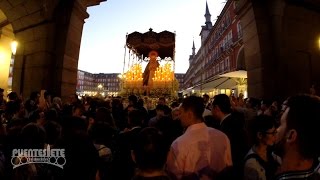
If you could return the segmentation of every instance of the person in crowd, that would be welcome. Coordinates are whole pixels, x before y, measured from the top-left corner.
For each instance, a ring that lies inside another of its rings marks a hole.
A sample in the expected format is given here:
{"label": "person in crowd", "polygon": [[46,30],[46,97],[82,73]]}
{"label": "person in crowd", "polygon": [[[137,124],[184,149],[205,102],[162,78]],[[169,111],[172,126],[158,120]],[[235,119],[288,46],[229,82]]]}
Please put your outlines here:
{"label": "person in crowd", "polygon": [[179,107],[175,107],[177,108],[173,108],[171,114],[173,120],[181,120],[179,119],[180,117],[180,112]]}
{"label": "person in crowd", "polygon": [[100,122],[94,123],[91,127],[89,131],[89,134],[99,155],[99,161],[98,165],[99,173],[100,180],[104,180],[111,176],[112,155],[111,144],[112,139],[113,135],[113,130],[108,123],[102,121]]}
{"label": "person in crowd", "polygon": [[203,97],[204,101],[205,109],[211,110],[212,106],[211,101],[210,103],[210,98],[208,94],[204,94]]}
{"label": "person in crowd", "polygon": [[81,104],[77,104],[73,106],[72,109],[72,116],[77,117],[78,117],[82,118],[84,113],[84,106]]}
{"label": "person in crowd", "polygon": [[226,168],[232,165],[230,145],[228,137],[220,131],[206,126],[203,122],[202,114],[204,110],[203,99],[200,97],[190,96],[185,98],[180,107],[180,117],[182,125],[186,130],[184,134],[175,140],[172,144],[168,155],[166,168],[170,175],[175,179],[215,179],[218,175],[221,172]]}
{"label": "person in crowd", "polygon": [[29,117],[29,119],[30,121],[35,123],[41,127],[43,127],[47,122],[46,118],[45,120],[45,115],[44,111],[43,111],[39,109],[34,111],[33,111]]}
{"label": "person in crowd", "polygon": [[127,114],[135,110],[139,110],[133,105],[129,104],[126,109],[127,113]]}
{"label": "person in crowd", "polygon": [[184,129],[181,124],[180,116],[180,112],[179,107],[177,107],[173,109],[171,113],[172,115],[172,119],[170,127],[170,129],[172,129],[172,137],[173,139],[171,140],[174,140],[183,134]]}
{"label": "person in crowd", "polygon": [[270,108],[270,107],[272,103],[272,101],[268,99],[263,99],[261,102],[260,110],[258,111],[258,115],[264,114],[269,115],[271,115]]}
{"label": "person in crowd", "polygon": [[133,107],[137,108],[138,99],[137,96],[133,95],[131,95],[128,97],[129,105],[135,106]]}
{"label": "person in crowd", "polygon": [[160,105],[166,105],[166,101],[165,97],[159,97],[157,104]]}
{"label": "person in crowd", "polygon": [[280,158],[273,153],[270,148],[274,145],[276,138],[276,126],[275,120],[273,117],[265,115],[260,115],[255,118],[252,123],[251,133],[252,141],[254,144],[247,154],[245,158],[244,165],[244,180],[255,180],[259,179],[263,180],[272,179],[273,175],[275,174],[276,170],[280,164]]}
{"label": "person in crowd", "polygon": [[54,97],[52,101],[52,108],[54,108],[57,112],[61,112],[63,107],[61,98],[59,97]]}
{"label": "person in crowd", "polygon": [[[250,124],[252,124],[252,121],[256,118],[257,114],[257,106],[259,102],[259,100],[255,98],[249,97],[251,98],[247,98],[245,102],[245,106],[244,107],[236,106],[232,106],[232,110],[236,112],[242,113],[244,116],[245,124],[245,128],[247,132],[253,132],[250,129]],[[252,142],[249,141],[249,144],[250,146],[253,145]],[[251,140],[250,137],[249,140]]]}
{"label": "person in crowd", "polygon": [[122,132],[116,137],[116,150],[114,159],[115,165],[114,163],[115,171],[115,177],[117,177],[117,179],[127,180],[132,178],[134,174],[135,169],[135,165],[131,157],[131,154],[132,146],[135,142],[137,139],[137,137],[142,128],[143,114],[140,110],[134,110],[128,113],[128,120],[129,128],[126,129]]}
{"label": "person in crowd", "polygon": [[[38,125],[34,123],[30,123],[24,127],[23,128],[20,135],[20,148],[25,149],[44,149],[45,147],[45,137],[46,133],[44,129]],[[50,179],[52,176],[50,169],[50,165],[48,164],[29,163],[29,164],[22,166],[18,168],[14,168],[13,171],[12,175],[12,179]],[[13,158],[13,160],[12,161],[17,163],[21,160],[22,161],[26,160],[29,157],[28,154],[21,154],[17,157]]]}
{"label": "person in crowd", "polygon": [[6,108],[5,117],[7,121],[9,126],[10,126],[10,124],[17,120],[26,120],[26,113],[24,105],[21,100],[17,100],[15,101],[11,101],[6,104]]}
{"label": "person in crowd", "polygon": [[119,130],[123,130],[126,126],[127,123],[126,122],[124,109],[123,105],[120,100],[120,98],[113,98],[112,103],[112,115]]}
{"label": "person in crowd", "polygon": [[293,179],[297,180],[301,179],[312,180],[320,180],[320,165],[319,161],[320,153],[320,145],[319,141],[320,133],[319,129],[320,125],[320,98],[316,96],[304,95],[296,95],[289,98],[288,100],[286,109],[282,115],[280,125],[277,131],[277,146],[276,153],[281,156],[282,160],[281,166],[279,168],[274,179],[278,180]]}
{"label": "person in crowd", "polygon": [[245,106],[244,95],[243,93],[239,93],[239,95],[237,99],[237,103],[239,104],[236,104],[240,107],[244,107]]}
{"label": "person in crowd", "polygon": [[230,100],[231,105],[234,106],[238,106],[238,100],[235,95],[236,94],[231,94],[229,98]]}
{"label": "person in crowd", "polygon": [[33,111],[34,111],[38,109],[39,104],[40,94],[38,91],[35,91],[31,93],[29,99],[26,101],[25,106],[26,109],[29,116]]}
{"label": "person in crowd", "polygon": [[[75,107],[79,107],[82,106],[81,102],[78,98],[77,94],[73,94],[69,96],[68,101],[64,104],[62,108],[62,112],[63,116],[65,116],[67,119],[69,116],[73,116],[73,113],[75,109]],[[83,108],[82,108],[80,109],[85,109]]]}
{"label": "person in crowd", "polygon": [[134,180],[154,179],[163,180],[168,180],[170,179],[164,170],[164,166],[166,162],[167,152],[168,154],[168,148],[165,143],[165,139],[163,135],[159,133],[157,129],[149,127],[144,129],[139,133],[137,137],[139,140],[133,145],[132,158],[136,165],[138,169],[133,179]]}
{"label": "person in crowd", "polygon": [[220,121],[215,118],[211,115],[208,115],[203,117],[204,118],[204,122],[207,126],[212,128],[219,129],[220,127]]}
{"label": "person in crowd", "polygon": [[128,104],[126,108],[124,109],[126,117],[125,115],[126,123],[125,129],[126,128],[128,128],[128,123],[127,125],[128,120],[127,122],[129,112],[133,111],[134,110],[139,110],[140,108],[138,106],[138,100],[137,96],[133,95],[130,95],[128,98]]}
{"label": "person in crowd", "polygon": [[58,112],[55,110],[57,109],[51,108],[44,112],[45,114],[45,119],[49,121],[60,122],[60,121],[59,117],[60,119]]}
{"label": "person in crowd", "polygon": [[105,107],[102,107],[98,108],[98,109],[96,113],[95,122],[102,122],[106,123],[112,128],[115,130],[117,129],[116,125],[111,112],[106,108]]}
{"label": "person in crowd", "polygon": [[171,110],[172,109],[176,109],[175,108],[179,107],[180,104],[176,101],[173,101],[170,105]]}
{"label": "person in crowd", "polygon": [[7,96],[9,101],[15,101],[19,99],[19,97],[17,93],[15,92],[10,92]]}
{"label": "person in crowd", "polygon": [[70,95],[69,99],[69,103],[70,105],[74,105],[81,104],[81,100],[80,102],[79,98],[77,94],[73,94],[71,95]]}
{"label": "person in crowd", "polygon": [[179,132],[180,128],[174,123],[177,122],[172,120],[171,116],[161,116],[152,127],[155,127],[161,133],[162,133],[165,138],[166,143],[169,148],[170,146],[175,139],[181,135],[182,135],[182,131],[181,133]]}
{"label": "person in crowd", "polygon": [[0,111],[5,109],[5,104],[4,93],[4,89],[0,88]]}
{"label": "person in crowd", "polygon": [[154,127],[159,119],[164,116],[165,116],[165,112],[166,108],[165,110],[166,106],[164,105],[158,104],[156,107],[156,116],[150,119],[148,123],[149,128],[150,127]]}
{"label": "person in crowd", "polygon": [[0,179],[5,179],[6,171],[5,169],[6,165],[5,148],[6,131],[6,129],[3,123],[1,121],[0,124]]}
{"label": "person in crowd", "polygon": [[242,114],[236,112],[232,112],[231,105],[229,97],[225,94],[216,95],[212,104],[212,113],[213,117],[217,119],[220,123],[219,131],[220,130],[227,135],[230,141],[231,147],[232,160],[234,169],[234,176],[240,176],[237,174],[241,174],[242,170],[243,159],[248,151],[249,150],[248,137],[247,133],[245,129],[245,123],[244,118]]}
{"label": "person in crowd", "polygon": [[147,127],[148,123],[149,123],[148,120],[149,122],[148,112],[146,108],[144,106],[144,100],[141,98],[140,98],[137,103],[137,109],[138,109],[142,112],[144,116],[143,117],[143,127]]}
{"label": "person in crowd", "polygon": [[90,138],[87,132],[87,124],[85,121],[85,119],[73,116],[72,117],[68,116],[64,121],[62,125],[62,136],[60,140],[56,144],[56,148],[60,148],[65,149],[66,164],[63,167],[63,169],[58,169],[61,170],[54,174],[56,179],[77,179],[90,180],[95,179],[98,173],[99,155],[95,147],[93,142]]}
{"label": "person in crowd", "polygon": [[62,128],[60,124],[55,121],[48,120],[46,116],[47,123],[42,127],[45,129],[46,133],[46,144],[50,146],[51,148],[55,148],[56,144],[61,137]]}
{"label": "person in crowd", "polygon": [[145,110],[146,108],[149,114],[149,111],[153,109],[152,99],[151,99],[146,96],[144,98]]}
{"label": "person in crowd", "polygon": [[309,94],[312,95],[320,95],[318,94],[319,92],[319,86],[316,84],[312,84],[312,85],[309,90]]}
{"label": "person in crowd", "polygon": [[[148,116],[149,120],[157,115],[156,110],[156,108],[153,109],[149,109],[148,112],[149,118]],[[167,106],[166,103],[166,99],[164,97],[160,97],[160,99],[159,97],[157,103],[156,107],[157,107],[157,105]]]}
{"label": "person in crowd", "polygon": [[51,108],[52,104],[52,96],[50,92],[49,91],[45,91],[44,94],[45,105],[45,109],[47,109]]}
{"label": "person in crowd", "polygon": [[204,105],[205,108],[204,109],[203,115],[202,115],[205,120],[206,116],[212,116],[211,109],[212,109],[212,105],[210,101],[209,100],[209,95],[205,94],[203,95]]}

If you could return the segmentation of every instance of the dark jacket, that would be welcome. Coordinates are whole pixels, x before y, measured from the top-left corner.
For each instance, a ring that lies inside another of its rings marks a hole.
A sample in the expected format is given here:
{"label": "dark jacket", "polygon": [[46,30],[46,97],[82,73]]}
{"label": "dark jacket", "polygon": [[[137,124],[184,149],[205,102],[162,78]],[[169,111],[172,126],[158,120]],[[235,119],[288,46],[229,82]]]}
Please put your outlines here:
{"label": "dark jacket", "polygon": [[248,138],[247,133],[245,129],[245,123],[244,116],[240,113],[230,113],[232,114],[225,119],[224,119],[221,124],[219,129],[227,135],[230,141],[232,158],[233,163],[235,170],[238,166],[239,168],[243,162],[245,156],[250,148],[248,144]]}

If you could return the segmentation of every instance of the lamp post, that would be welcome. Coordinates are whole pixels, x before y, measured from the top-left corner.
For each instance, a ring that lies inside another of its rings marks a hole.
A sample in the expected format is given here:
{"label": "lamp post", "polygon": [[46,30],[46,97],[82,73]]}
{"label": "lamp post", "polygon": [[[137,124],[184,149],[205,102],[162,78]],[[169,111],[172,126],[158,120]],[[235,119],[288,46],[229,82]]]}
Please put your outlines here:
{"label": "lamp post", "polygon": [[18,44],[18,42],[16,41],[12,41],[11,44],[11,53],[12,51],[11,57],[9,71],[8,87],[8,92],[11,91],[12,91],[12,79],[13,71],[15,56],[17,50]]}
{"label": "lamp post", "polygon": [[11,43],[11,47],[12,55],[14,56],[16,54],[17,46],[18,46],[18,42],[16,41],[12,41]]}

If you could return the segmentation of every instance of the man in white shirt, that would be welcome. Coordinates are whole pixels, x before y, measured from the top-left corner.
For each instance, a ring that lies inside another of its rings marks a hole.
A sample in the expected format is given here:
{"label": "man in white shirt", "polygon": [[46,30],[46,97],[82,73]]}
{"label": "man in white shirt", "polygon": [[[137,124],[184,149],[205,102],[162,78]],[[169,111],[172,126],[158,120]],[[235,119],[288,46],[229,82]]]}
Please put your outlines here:
{"label": "man in white shirt", "polygon": [[214,179],[226,168],[232,165],[230,144],[227,136],[220,131],[206,126],[203,122],[202,114],[204,110],[204,105],[202,97],[191,96],[184,99],[184,100],[180,107],[180,117],[182,126],[186,128],[185,133],[174,141],[171,146],[167,161],[167,172],[175,179],[180,179],[184,178],[193,179]]}

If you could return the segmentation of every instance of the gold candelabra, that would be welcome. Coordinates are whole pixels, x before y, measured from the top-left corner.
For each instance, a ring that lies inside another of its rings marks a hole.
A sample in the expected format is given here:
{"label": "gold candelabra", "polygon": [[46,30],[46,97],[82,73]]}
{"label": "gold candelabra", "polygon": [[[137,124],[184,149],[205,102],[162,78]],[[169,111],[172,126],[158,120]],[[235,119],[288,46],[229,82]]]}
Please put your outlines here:
{"label": "gold candelabra", "polygon": [[163,66],[161,66],[156,69],[154,76],[152,79],[153,81],[153,88],[168,88],[172,87],[172,82],[174,79],[174,73],[173,71],[170,63],[167,63]]}
{"label": "gold candelabra", "polygon": [[123,85],[124,89],[141,89],[142,87],[142,80],[143,82],[142,73],[142,66],[139,64],[134,64],[123,76]]}
{"label": "gold candelabra", "polygon": [[143,79],[142,66],[139,64],[135,64],[125,73],[120,77],[122,81],[122,92],[126,94],[142,94],[145,92],[149,92],[146,94],[153,96],[159,96],[173,94],[177,89],[176,85],[176,81],[172,67],[171,63],[167,63],[162,66],[157,67],[156,71],[154,73],[152,80],[152,85],[148,86],[143,86]]}

